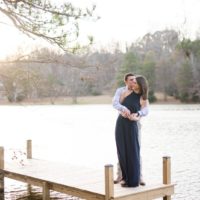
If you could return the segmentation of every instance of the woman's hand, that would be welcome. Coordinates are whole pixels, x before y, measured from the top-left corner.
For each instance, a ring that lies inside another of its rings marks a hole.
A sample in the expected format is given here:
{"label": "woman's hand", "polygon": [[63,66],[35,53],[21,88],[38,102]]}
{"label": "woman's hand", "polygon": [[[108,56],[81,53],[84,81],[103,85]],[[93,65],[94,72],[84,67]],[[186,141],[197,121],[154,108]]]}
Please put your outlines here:
{"label": "woman's hand", "polygon": [[121,117],[128,118],[126,113],[125,112],[121,112],[119,113],[123,116]]}
{"label": "woman's hand", "polygon": [[122,112],[119,113],[125,118],[129,118],[129,117],[131,114],[130,110],[126,109]]}
{"label": "woman's hand", "polygon": [[130,118],[128,119],[132,121],[136,121],[140,120],[140,116],[138,116],[138,113],[133,113],[127,118]]}

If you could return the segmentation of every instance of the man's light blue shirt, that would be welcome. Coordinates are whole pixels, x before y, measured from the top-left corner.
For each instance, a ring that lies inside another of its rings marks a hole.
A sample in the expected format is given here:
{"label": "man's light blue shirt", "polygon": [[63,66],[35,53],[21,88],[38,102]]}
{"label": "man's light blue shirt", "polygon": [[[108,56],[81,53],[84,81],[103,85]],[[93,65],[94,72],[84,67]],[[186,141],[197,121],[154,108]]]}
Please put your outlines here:
{"label": "man's light blue shirt", "polygon": [[[114,108],[121,112],[123,112],[129,109],[127,109],[127,108],[120,103],[120,98],[121,94],[127,90],[127,87],[120,87],[122,88],[118,88],[116,91],[112,101],[112,104]],[[149,111],[149,110],[148,106],[143,107],[140,111],[137,112],[141,115],[139,116],[144,116],[148,115]]]}

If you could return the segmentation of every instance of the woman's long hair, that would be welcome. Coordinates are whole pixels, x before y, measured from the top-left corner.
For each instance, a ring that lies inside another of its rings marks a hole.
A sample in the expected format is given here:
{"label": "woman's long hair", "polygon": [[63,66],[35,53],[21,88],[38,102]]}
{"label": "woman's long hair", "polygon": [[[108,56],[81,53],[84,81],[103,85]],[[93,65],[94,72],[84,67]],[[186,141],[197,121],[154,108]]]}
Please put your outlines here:
{"label": "woman's long hair", "polygon": [[140,89],[140,93],[143,99],[143,100],[147,100],[148,98],[148,83],[147,79],[143,76],[141,75],[137,75],[136,78],[137,84],[138,84]]}

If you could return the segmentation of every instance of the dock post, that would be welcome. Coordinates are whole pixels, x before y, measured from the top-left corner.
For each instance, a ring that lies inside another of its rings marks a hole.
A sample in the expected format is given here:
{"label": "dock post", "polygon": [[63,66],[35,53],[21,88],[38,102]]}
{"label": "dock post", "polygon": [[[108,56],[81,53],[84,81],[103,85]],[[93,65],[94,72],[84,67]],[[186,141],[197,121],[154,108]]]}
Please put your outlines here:
{"label": "dock post", "polygon": [[113,174],[113,165],[105,165],[105,200],[109,200],[114,197],[114,189]]}
{"label": "dock post", "polygon": [[[171,182],[171,158],[169,157],[163,157],[163,184],[170,184]],[[163,200],[171,200],[171,196],[165,196],[164,198],[163,196]]]}
{"label": "dock post", "polygon": [[47,183],[45,182],[43,182],[43,198],[41,199],[46,200],[50,200],[50,191]]}
{"label": "dock post", "polygon": [[4,148],[2,147],[0,147],[0,199],[3,200],[4,200],[4,174],[2,170],[3,168],[4,170]]}
{"label": "dock post", "polygon": [[32,140],[27,140],[27,159],[32,159]]}
{"label": "dock post", "polygon": [[[32,140],[27,140],[26,143],[26,151],[27,159],[32,159]],[[27,191],[28,195],[30,195],[31,197],[32,189],[31,184],[27,184]]]}

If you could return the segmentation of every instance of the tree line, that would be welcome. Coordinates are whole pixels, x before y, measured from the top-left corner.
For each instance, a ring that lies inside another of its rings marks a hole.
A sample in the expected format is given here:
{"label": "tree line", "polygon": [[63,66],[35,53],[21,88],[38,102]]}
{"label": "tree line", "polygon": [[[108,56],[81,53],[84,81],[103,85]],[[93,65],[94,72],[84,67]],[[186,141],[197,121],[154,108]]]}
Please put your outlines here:
{"label": "tree line", "polygon": [[0,63],[0,83],[1,97],[7,98],[11,102],[22,101],[26,99],[31,99],[49,97],[53,103],[57,97],[64,96],[71,96],[75,104],[78,96],[97,95],[106,94],[113,95],[115,88],[123,85],[123,77],[125,73],[130,72],[143,75],[148,79],[150,90],[149,97],[151,102],[156,101],[156,92],[161,92],[166,101],[167,96],[171,96],[183,102],[200,102],[200,39],[192,40],[185,38],[180,38],[180,34],[174,30],[165,30],[147,34],[139,40],[126,47],[126,52],[122,52],[117,46],[113,52],[103,51],[105,50],[89,52],[86,54],[75,55],[75,54],[57,52],[46,48],[36,49],[26,56],[22,53],[8,58],[3,62]]}
{"label": "tree line", "polygon": [[172,96],[177,99],[183,102],[200,102],[200,40],[198,39],[192,41],[186,38],[180,38],[179,33],[174,30],[165,30],[163,31],[157,31],[153,34],[147,33],[142,39],[136,43],[134,43],[128,48],[126,53],[124,57],[124,61],[122,66],[121,66],[118,79],[118,83],[121,84],[121,79],[124,72],[131,71],[146,76],[149,82],[150,89],[149,94],[150,101],[156,101],[155,92],[162,92],[165,100],[167,100],[167,96]]}
{"label": "tree line", "polygon": [[110,84],[113,84],[114,78],[113,76],[116,72],[120,64],[120,60],[122,60],[122,53],[116,54],[98,52],[81,55],[75,55],[67,53],[60,53],[44,48],[42,49],[36,50],[25,56],[19,55],[9,58],[4,62],[0,63],[0,85],[1,95],[7,98],[11,102],[23,101],[24,99],[50,98],[52,103],[54,102],[57,97],[64,96],[71,96],[75,104],[78,96],[97,95],[107,92],[112,88]]}

